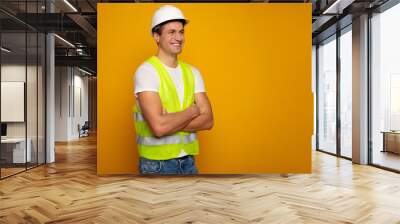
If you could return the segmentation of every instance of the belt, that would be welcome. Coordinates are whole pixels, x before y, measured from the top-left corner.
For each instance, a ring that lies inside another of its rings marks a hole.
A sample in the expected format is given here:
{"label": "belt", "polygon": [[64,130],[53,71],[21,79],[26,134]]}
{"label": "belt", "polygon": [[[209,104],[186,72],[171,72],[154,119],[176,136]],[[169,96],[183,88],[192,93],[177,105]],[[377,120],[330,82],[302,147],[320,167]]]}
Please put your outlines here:
{"label": "belt", "polygon": [[[186,155],[186,156],[175,158],[170,159],[166,160],[161,160],[161,161],[176,160],[182,160],[186,159],[190,157],[193,157],[193,155]],[[141,157],[139,157],[147,160],[151,160],[152,159],[148,159]],[[153,160],[156,161],[160,161],[158,160]]]}
{"label": "belt", "polygon": [[192,157],[192,155],[186,155],[186,156],[175,158],[173,158],[177,160],[180,159],[181,160],[186,159],[190,157]]}

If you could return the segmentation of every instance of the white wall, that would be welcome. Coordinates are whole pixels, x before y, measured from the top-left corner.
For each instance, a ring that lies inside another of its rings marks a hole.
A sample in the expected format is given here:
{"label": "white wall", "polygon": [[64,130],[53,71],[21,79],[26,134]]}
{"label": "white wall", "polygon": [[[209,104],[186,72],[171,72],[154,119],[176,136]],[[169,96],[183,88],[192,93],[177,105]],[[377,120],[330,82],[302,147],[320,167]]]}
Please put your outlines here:
{"label": "white wall", "polygon": [[[76,74],[77,70],[75,70],[74,81],[74,101],[75,99],[74,109],[75,113],[73,113],[74,117],[74,119],[72,119],[72,135],[78,137],[78,130],[77,128],[78,124],[83,125],[85,121],[88,121],[88,77],[86,76],[84,77],[80,75],[84,73],[80,73]],[[80,109],[81,111],[78,110]]]}
{"label": "white wall", "polygon": [[88,119],[88,78],[81,72],[75,68],[69,67],[56,67],[56,76],[55,107],[55,120],[56,125],[55,138],[56,141],[70,141],[79,137],[78,128],[78,124],[83,125]]}
{"label": "white wall", "polygon": [[68,94],[69,90],[69,83],[70,78],[69,72],[69,68],[65,67],[56,67],[55,70],[55,141],[68,141],[68,124],[69,110],[68,112],[69,104],[68,102],[69,98]]}
{"label": "white wall", "polygon": [[[26,74],[26,68],[27,70],[27,76],[29,82],[29,86],[36,86],[36,66],[29,66],[25,67],[25,65],[12,64],[6,65],[1,65],[1,81],[6,81],[4,82],[11,81],[26,82],[25,78]],[[36,101],[36,87],[34,88],[27,88],[27,103],[30,108],[27,112],[27,119],[29,123],[28,126],[28,137],[30,137],[29,134],[34,132],[36,137],[36,124],[37,117],[36,113],[32,113],[33,110],[36,111],[37,102]],[[25,122],[7,122],[7,137],[25,137]],[[6,110],[8,108],[1,108],[2,110]],[[32,124],[33,121],[35,124]]]}

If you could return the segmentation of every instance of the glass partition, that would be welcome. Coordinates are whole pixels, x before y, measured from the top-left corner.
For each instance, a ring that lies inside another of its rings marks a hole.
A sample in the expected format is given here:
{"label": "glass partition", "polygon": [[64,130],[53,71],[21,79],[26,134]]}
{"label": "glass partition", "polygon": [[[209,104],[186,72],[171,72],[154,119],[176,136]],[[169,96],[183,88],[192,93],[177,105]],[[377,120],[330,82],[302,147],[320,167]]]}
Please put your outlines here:
{"label": "glass partition", "polygon": [[0,178],[4,178],[41,164],[45,163],[45,57],[46,59],[45,46],[46,42],[44,33],[16,18],[25,14],[23,13],[44,13],[44,1],[1,1],[0,6],[2,9],[13,10],[14,13],[6,13],[0,10],[0,38],[1,54],[0,59],[1,103],[0,107],[1,129],[0,160]]}
{"label": "glass partition", "polygon": [[[26,169],[26,162],[31,162],[31,152],[29,147],[30,143],[26,141],[27,126],[26,117],[26,92],[27,88],[26,81],[27,69],[26,62],[27,58],[26,49],[26,32],[2,33],[1,35],[1,88],[1,123],[2,127],[1,148],[1,175],[4,177],[20,172]],[[28,151],[26,150],[28,146]]]}

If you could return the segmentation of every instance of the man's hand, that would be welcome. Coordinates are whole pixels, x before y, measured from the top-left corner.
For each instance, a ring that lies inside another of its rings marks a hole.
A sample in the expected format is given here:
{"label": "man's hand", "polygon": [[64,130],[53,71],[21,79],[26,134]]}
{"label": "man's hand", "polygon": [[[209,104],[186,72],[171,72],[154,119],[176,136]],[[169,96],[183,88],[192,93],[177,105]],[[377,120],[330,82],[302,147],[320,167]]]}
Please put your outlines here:
{"label": "man's hand", "polygon": [[195,106],[199,109],[200,115],[195,117],[197,118],[192,120],[184,127],[183,127],[182,131],[193,132],[199,131],[202,130],[210,130],[213,126],[213,114],[210,102],[206,94],[206,93],[201,92],[203,93],[196,93],[195,96],[195,102],[194,107]]}
{"label": "man's hand", "polygon": [[192,105],[185,110],[190,110],[191,112],[191,113],[195,114],[196,117],[200,115],[200,108],[195,104]]}

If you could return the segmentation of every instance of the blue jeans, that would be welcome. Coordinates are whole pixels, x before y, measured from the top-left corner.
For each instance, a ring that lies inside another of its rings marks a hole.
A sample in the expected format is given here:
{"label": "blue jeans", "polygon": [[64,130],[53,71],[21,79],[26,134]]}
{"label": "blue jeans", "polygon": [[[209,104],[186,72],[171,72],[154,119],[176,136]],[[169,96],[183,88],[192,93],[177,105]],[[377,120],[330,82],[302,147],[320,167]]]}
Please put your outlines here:
{"label": "blue jeans", "polygon": [[141,157],[140,156],[139,167],[140,174],[157,174],[161,175],[168,174],[197,174],[198,172],[195,166],[195,161],[193,156],[190,155],[179,158],[177,158],[166,160],[152,160]]}

